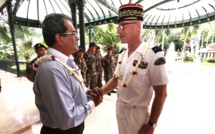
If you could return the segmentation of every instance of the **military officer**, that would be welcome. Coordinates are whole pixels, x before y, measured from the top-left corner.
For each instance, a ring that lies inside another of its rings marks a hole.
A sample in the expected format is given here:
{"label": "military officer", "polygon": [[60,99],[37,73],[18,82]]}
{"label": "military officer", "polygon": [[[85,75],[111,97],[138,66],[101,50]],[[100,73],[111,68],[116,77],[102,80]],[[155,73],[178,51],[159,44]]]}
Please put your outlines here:
{"label": "military officer", "polygon": [[91,89],[94,89],[92,88],[96,87],[97,81],[96,74],[96,70],[97,60],[95,54],[96,47],[97,45],[93,42],[92,41],[89,45],[89,47],[88,51],[84,54],[84,58],[87,64],[86,79],[86,86]]}
{"label": "military officer", "polygon": [[102,87],[103,86],[102,83],[102,77],[103,69],[101,63],[103,58],[101,54],[100,48],[98,45],[96,48],[96,53],[95,53],[97,60],[96,72],[97,74],[97,87]]}
{"label": "military officer", "polygon": [[75,54],[75,59],[74,60],[76,64],[79,68],[81,70],[81,74],[84,80],[84,84],[86,84],[86,75],[87,65],[85,59],[83,58],[84,52],[84,51],[80,46],[79,49]]}
{"label": "military officer", "polygon": [[37,55],[38,56],[31,61],[31,62],[26,65],[26,75],[27,79],[31,81],[32,82],[34,82],[34,78],[36,74],[36,72],[37,71],[33,70],[33,66],[32,66],[35,61],[39,58],[45,55],[46,49],[47,49],[43,44],[39,43],[38,43],[34,46],[35,52]]}
{"label": "military officer", "polygon": [[[109,47],[107,49],[107,54],[103,57],[102,62],[102,66],[104,70],[104,77],[106,84],[109,80],[110,79],[111,79],[114,73],[115,67],[115,58],[112,54],[112,49],[113,48]],[[113,90],[109,92],[106,94],[111,95],[111,92],[117,92]]]}

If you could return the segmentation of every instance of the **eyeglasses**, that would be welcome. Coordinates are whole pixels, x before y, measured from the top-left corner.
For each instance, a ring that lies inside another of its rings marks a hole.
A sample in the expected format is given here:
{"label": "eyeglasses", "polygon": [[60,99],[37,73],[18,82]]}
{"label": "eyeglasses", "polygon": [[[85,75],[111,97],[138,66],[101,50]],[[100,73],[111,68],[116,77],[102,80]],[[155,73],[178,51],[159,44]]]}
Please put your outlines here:
{"label": "eyeglasses", "polygon": [[133,24],[137,24],[134,22],[132,23],[127,23],[119,24],[117,28],[118,29],[119,29],[123,30],[125,25]]}
{"label": "eyeglasses", "polygon": [[60,34],[63,35],[70,35],[77,36],[77,32],[75,30],[74,32],[62,33]]}

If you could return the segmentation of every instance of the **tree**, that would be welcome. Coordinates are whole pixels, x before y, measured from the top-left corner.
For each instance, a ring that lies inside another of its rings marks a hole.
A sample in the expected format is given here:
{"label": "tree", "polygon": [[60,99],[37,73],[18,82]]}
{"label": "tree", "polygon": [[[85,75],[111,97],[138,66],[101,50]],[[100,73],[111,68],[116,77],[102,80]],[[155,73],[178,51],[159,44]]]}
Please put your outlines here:
{"label": "tree", "polygon": [[[186,48],[187,42],[187,38],[190,42],[192,36],[196,36],[198,29],[198,25],[195,26],[185,27],[182,29],[182,33],[184,33],[182,37],[184,39],[184,43],[182,53],[183,58],[185,55]],[[191,46],[192,52],[193,52],[193,46]],[[191,54],[193,55],[193,53]]]}
{"label": "tree", "polygon": [[0,22],[0,38],[1,36],[0,41],[0,58],[3,59],[12,59],[13,55],[12,57],[13,53],[13,49],[12,45],[9,44],[12,44],[11,35],[9,29],[9,24],[8,26],[5,22],[1,21]]}
{"label": "tree", "polygon": [[[35,38],[41,38],[41,32],[37,29],[31,27],[27,27],[16,25],[15,26],[15,37],[18,55],[19,59],[23,59],[23,58],[27,61],[31,60],[30,59],[30,54],[31,56],[34,52],[34,50],[32,50],[32,45]],[[0,21],[0,36],[3,38],[0,38],[0,47],[3,48],[0,52],[0,58],[13,59],[14,55],[13,47],[12,42],[11,35],[10,31],[9,26],[6,22],[2,21]]]}
{"label": "tree", "polygon": [[106,27],[102,27],[98,26],[95,27],[95,35],[94,39],[97,44],[100,44],[106,47],[106,46],[110,46],[114,47],[115,46],[119,46],[116,44],[119,44],[120,40],[119,35],[117,33],[117,28],[115,24],[111,23],[109,23]]}

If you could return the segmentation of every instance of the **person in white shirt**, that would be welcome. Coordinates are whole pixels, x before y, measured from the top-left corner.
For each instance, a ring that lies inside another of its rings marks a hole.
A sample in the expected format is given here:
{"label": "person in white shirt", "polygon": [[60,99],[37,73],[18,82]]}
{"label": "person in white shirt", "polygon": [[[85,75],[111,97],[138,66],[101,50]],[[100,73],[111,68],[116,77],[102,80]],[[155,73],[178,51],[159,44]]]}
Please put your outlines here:
{"label": "person in white shirt", "polygon": [[[168,82],[167,73],[165,67],[165,59],[162,50],[157,46],[150,49],[149,44],[144,42],[141,37],[141,31],[143,27],[143,9],[142,5],[138,4],[133,4],[129,3],[131,4],[126,4],[119,7],[118,22],[118,27],[117,32],[121,39],[121,44],[127,43],[127,46],[119,56],[117,66],[113,77],[109,80],[107,84],[103,86],[100,90],[105,94],[114,89],[118,86],[117,94],[116,115],[118,124],[119,134],[153,134],[160,115],[162,111],[165,101],[167,94],[167,86]],[[150,110],[150,101],[152,101],[152,106]],[[153,91],[155,97],[152,99]]]}

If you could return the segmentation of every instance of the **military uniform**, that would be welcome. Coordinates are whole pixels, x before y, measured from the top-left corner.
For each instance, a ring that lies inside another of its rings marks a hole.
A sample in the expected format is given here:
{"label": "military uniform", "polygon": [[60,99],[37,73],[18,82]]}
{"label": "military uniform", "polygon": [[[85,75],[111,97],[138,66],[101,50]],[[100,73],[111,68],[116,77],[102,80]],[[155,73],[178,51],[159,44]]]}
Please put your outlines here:
{"label": "military uniform", "polygon": [[39,43],[37,43],[34,47],[36,54],[37,52],[37,57],[32,60],[31,62],[26,64],[26,75],[27,79],[33,82],[36,75],[36,71],[34,70],[33,69],[33,65],[37,59],[44,55],[45,53],[44,49],[41,48],[45,48],[45,51],[47,49],[43,44]]}
{"label": "military uniform", "polygon": [[[137,70],[137,74],[132,80],[129,86],[127,87],[118,86],[117,94],[118,98],[116,111],[117,117],[117,121],[121,123],[128,123],[129,120],[129,125],[126,125],[126,129],[125,130],[123,125],[119,125],[119,130],[121,134],[133,134],[134,131],[136,134],[140,127],[145,123],[146,125],[149,117],[149,115],[148,111],[153,92],[153,86],[160,85],[164,85],[168,83],[167,72],[166,74],[165,65],[165,60],[162,51],[157,47],[153,47],[155,48],[148,48],[148,50],[144,58],[139,65]],[[122,81],[125,83],[130,77],[131,73],[130,73],[137,63],[138,60],[144,49],[145,43],[143,42],[132,54],[129,58],[127,55],[128,55],[128,51],[126,51],[122,60],[122,62],[120,66],[120,76],[123,76]],[[124,103],[131,107],[122,107],[122,103]],[[135,120],[136,115],[141,115],[137,118],[140,120]],[[133,115],[131,115],[130,110],[135,111]],[[128,118],[128,120],[123,119],[126,118]],[[115,74],[118,71],[116,70]]]}
{"label": "military uniform", "polygon": [[33,80],[34,80],[36,73],[35,69],[34,71],[33,69],[33,65],[37,59],[38,58],[34,58],[30,63],[27,63],[26,68],[26,76],[27,74],[32,76]]}
{"label": "military uniform", "polygon": [[81,61],[76,58],[78,57],[75,57],[75,60],[74,60],[76,64],[79,68],[81,70],[81,74],[83,78],[84,82],[85,86],[86,84],[86,75],[87,65],[85,59],[82,59]]}
{"label": "military uniform", "polygon": [[102,87],[103,86],[102,83],[102,75],[103,71],[102,64],[101,63],[103,58],[101,54],[99,55],[95,54],[95,55],[97,59],[96,74],[97,72],[97,87]]}
{"label": "military uniform", "polygon": [[117,65],[118,57],[118,56],[117,52],[115,52],[117,51],[113,52],[112,56],[115,58],[114,63],[113,69],[114,71]]}
{"label": "military uniform", "polygon": [[96,87],[97,83],[96,72],[96,64],[97,60],[95,55],[93,54],[89,54],[91,53],[87,52],[84,54],[84,58],[85,60],[87,65],[86,78],[86,87],[90,88],[89,87],[91,88],[89,89],[94,89],[92,88]]}
{"label": "military uniform", "polygon": [[104,77],[106,84],[110,78],[111,79],[114,73],[115,67],[115,60],[114,56],[110,55],[109,57],[108,54],[104,56],[102,62],[102,66],[104,70]]}

